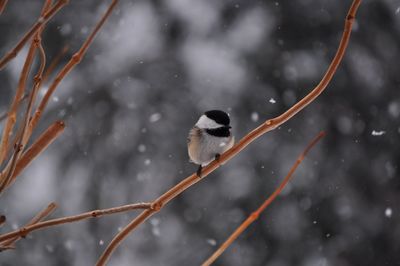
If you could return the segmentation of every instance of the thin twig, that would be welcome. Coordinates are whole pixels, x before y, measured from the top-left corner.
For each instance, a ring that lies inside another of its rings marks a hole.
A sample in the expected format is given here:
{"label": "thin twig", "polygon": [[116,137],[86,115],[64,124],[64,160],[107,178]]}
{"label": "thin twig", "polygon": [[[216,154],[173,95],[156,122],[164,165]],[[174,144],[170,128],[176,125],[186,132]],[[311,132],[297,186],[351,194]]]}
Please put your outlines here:
{"label": "thin twig", "polygon": [[35,45],[31,45],[28,52],[20,77],[16,93],[12,103],[10,107],[5,126],[4,125],[3,133],[0,145],[0,163],[1,165],[6,158],[9,142],[9,138],[11,134],[17,119],[17,111],[19,106],[20,100],[23,96],[25,90],[27,78],[28,78],[29,71],[33,62],[34,57],[36,49]]}
{"label": "thin twig", "polygon": [[[32,145],[26,152],[24,152],[21,158],[19,158],[17,162],[11,178],[7,177],[5,173],[8,173],[9,169],[13,167],[11,163],[7,165],[4,171],[0,173],[1,186],[9,186],[22,171],[29,165],[32,160],[36,157],[44,150],[64,131],[65,125],[63,121],[57,121],[50,126]],[[3,184],[3,179],[9,180]]]}
{"label": "thin twig", "polygon": [[20,140],[21,144],[25,146],[27,144],[28,140],[32,133],[32,129],[28,126],[30,125],[29,120],[33,106],[40,88],[43,81],[42,74],[43,76],[44,69],[46,62],[46,58],[44,50],[42,44],[40,44],[38,48],[39,48],[41,65],[38,73],[34,78],[34,84],[30,94],[27,108],[23,123],[24,126],[20,136],[21,138]]}
{"label": "thin twig", "polygon": [[0,0],[0,15],[3,13],[8,1],[9,0]]}
{"label": "thin twig", "polygon": [[[43,29],[44,25],[41,25],[35,35],[35,37],[32,41],[22,70],[20,76],[16,93],[12,103],[10,107],[5,127],[4,126],[3,134],[0,146],[0,164],[3,162],[7,155],[9,150],[9,146],[8,141],[14,126],[16,122],[17,114],[18,109],[22,99],[25,92],[26,84],[29,74],[30,69],[33,63],[35,54],[37,48],[41,47],[41,33]],[[41,51],[41,57],[40,55],[41,63],[39,72],[40,78],[42,74],[45,66],[45,58],[43,55],[44,51]],[[45,15],[51,4],[51,0],[46,0],[44,4],[41,12],[41,16]],[[30,109],[33,103],[28,104],[29,113],[25,120],[29,119],[31,109]],[[25,123],[23,123],[22,129],[26,128]],[[35,83],[40,83],[40,79],[39,82],[36,78]],[[31,95],[36,95],[33,91]],[[15,146],[16,142],[11,145]]]}
{"label": "thin twig", "polygon": [[59,0],[45,15],[40,17],[37,21],[30,29],[22,38],[14,48],[3,57],[0,61],[0,70],[2,70],[7,64],[11,60],[16,57],[19,52],[32,36],[38,31],[40,27],[48,22],[63,6],[67,4],[69,0]]}
{"label": "thin twig", "polygon": [[[202,177],[206,176],[235,156],[248,145],[262,135],[276,128],[284,123],[315,100],[324,90],[329,83],[342,59],[348,43],[355,14],[362,0],[354,0],[351,6],[345,22],[345,26],[342,37],[337,52],[326,73],[319,84],[306,96],[283,114],[273,119],[268,120],[245,136],[232,148],[220,156],[219,161],[213,161],[203,169]],[[169,202],[188,188],[203,179],[199,179],[195,173],[188,177],[166,192],[158,198],[152,204],[152,208],[144,211],[133,220],[115,236],[100,257],[96,265],[99,266],[105,265],[113,252],[126,237],[138,226],[158,211]]]}
{"label": "thin twig", "polygon": [[244,231],[256,220],[257,220],[260,215],[275,199],[279,195],[286,185],[290,180],[293,174],[304,159],[307,154],[313,147],[317,142],[325,136],[325,132],[320,132],[318,136],[317,136],[311,141],[303,152],[299,156],[287,175],[276,190],[264,201],[262,205],[245,220],[228,238],[201,266],[208,266],[212,264],[241,234]]}
{"label": "thin twig", "polygon": [[43,82],[46,82],[48,79],[50,75],[57,66],[60,61],[64,55],[68,52],[69,48],[69,45],[64,45],[64,46],[61,50],[50,63],[48,67],[44,73],[42,78]]}
{"label": "thin twig", "polygon": [[[0,122],[4,120],[6,117],[7,119],[7,112],[5,111],[1,114],[0,115]],[[20,104],[27,99],[28,99],[29,95],[30,94],[26,93],[24,95],[20,100],[19,104]]]}
{"label": "thin twig", "polygon": [[17,161],[16,167],[11,179],[7,184],[7,186],[13,183],[16,178],[32,161],[35,158],[43,151],[64,131],[65,125],[63,121],[56,121],[43,133],[39,137],[31,146],[27,151],[22,154],[21,158]]}
{"label": "thin twig", "polygon": [[49,87],[34,115],[31,122],[32,126],[30,126],[34,129],[43,112],[52,94],[62,80],[82,59],[90,45],[93,41],[96,35],[110,15],[118,0],[113,0],[105,13],[101,19],[97,24],[94,29],[77,53],[75,53],[67,64],[63,68],[58,74],[53,82]]}
{"label": "thin twig", "polygon": [[6,168],[8,169],[6,172],[3,179],[3,176],[1,176],[2,178],[0,185],[0,194],[3,192],[6,187],[8,183],[11,179],[14,172],[17,164],[18,156],[20,153],[22,149],[22,146],[18,145],[15,149],[15,152],[11,161],[10,165],[11,166]]}
{"label": "thin twig", "polygon": [[6,234],[0,235],[0,242],[16,237],[24,237],[31,232],[49,227],[63,224],[70,223],[92,218],[97,218],[103,216],[108,215],[140,209],[147,209],[151,207],[151,203],[134,203],[136,204],[131,204],[105,209],[99,210],[95,210],[76,215],[53,219],[46,221],[40,222],[33,225],[23,227],[17,230],[10,232]]}
{"label": "thin twig", "polygon": [[[52,202],[47,207],[42,210],[23,227],[27,227],[36,224],[45,218],[53,212],[57,207],[56,203]],[[15,237],[8,239],[0,243],[0,250],[3,249],[9,249],[14,247],[15,242],[19,240],[20,238],[20,236],[15,236]]]}
{"label": "thin twig", "polygon": [[[40,60],[41,63],[37,74],[34,78],[34,82],[33,87],[30,94],[28,104],[25,115],[23,123],[23,129],[20,138],[20,145],[26,145],[32,133],[32,129],[29,126],[29,120],[31,116],[31,112],[35,101],[36,101],[36,97],[43,81],[43,77],[46,64],[46,57],[44,49],[42,44],[42,40],[41,35],[44,29],[43,25],[36,34],[34,39],[32,42],[37,48],[39,50]],[[46,0],[42,12],[42,16],[46,13],[51,6],[52,0]]]}
{"label": "thin twig", "polygon": [[[37,93],[41,85],[42,80],[42,76],[45,68],[46,62],[46,58],[44,50],[41,41],[41,34],[43,30],[43,25],[35,35],[35,38],[31,41],[30,51],[33,50],[33,52],[37,49],[39,50],[40,60],[40,66],[37,74],[34,78],[34,83],[30,95],[24,118],[22,124],[20,128],[20,132],[17,134],[13,144],[15,151],[10,162],[9,166],[6,167],[7,171],[4,179],[2,181],[0,178],[0,193],[2,193],[4,189],[9,182],[13,174],[18,160],[31,134],[31,130],[28,130],[29,119],[33,105],[35,101]],[[25,86],[29,70],[29,65],[26,70],[24,65],[24,70],[22,71],[21,76],[26,74],[25,78],[20,78],[20,86],[25,90],[23,87]],[[44,15],[51,6],[51,0],[46,0],[42,9],[41,15]],[[33,58],[30,59],[28,54],[27,61],[28,59],[33,61]],[[8,154],[8,149],[5,149],[5,153]],[[21,101],[17,100],[15,101],[19,103]],[[31,62],[26,62],[27,63],[33,64]],[[17,106],[15,110],[18,108],[18,103]],[[19,86],[18,92],[20,88]]]}

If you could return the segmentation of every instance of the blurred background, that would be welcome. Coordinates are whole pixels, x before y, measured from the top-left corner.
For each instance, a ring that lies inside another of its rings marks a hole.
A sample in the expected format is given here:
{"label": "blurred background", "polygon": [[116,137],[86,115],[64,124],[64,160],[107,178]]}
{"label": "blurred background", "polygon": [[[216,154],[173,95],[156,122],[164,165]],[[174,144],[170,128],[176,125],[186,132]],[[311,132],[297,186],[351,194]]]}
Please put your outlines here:
{"label": "blurred background", "polygon": [[[83,60],[59,86],[36,132],[36,136],[55,120],[63,119],[67,125],[65,132],[27,168],[17,181],[0,199],[0,213],[7,215],[7,225],[0,229],[2,233],[21,227],[52,200],[60,205],[52,218],[131,203],[152,200],[195,171],[197,167],[188,161],[186,142],[188,132],[203,112],[210,109],[221,109],[230,113],[236,140],[267,119],[278,116],[309,92],[320,80],[336,51],[351,1],[309,0],[262,1],[258,0],[121,0]],[[400,0],[363,0],[346,55],[329,87],[315,102],[278,129],[261,137],[232,160],[174,200],[126,239],[111,258],[109,265],[155,266],[160,265],[200,265],[278,185],[309,141],[321,130],[327,131],[327,137],[315,147],[299,168],[283,193],[266,211],[218,260],[215,265],[321,266],[374,265],[400,265],[400,184],[399,175],[400,147],[400,92],[399,88]],[[126,213],[51,228],[33,233],[17,243],[17,248],[0,254],[0,265],[93,265],[114,235],[139,212]],[[51,20],[42,36],[49,62],[58,55],[65,44],[71,47],[60,66],[66,63],[83,42],[111,1],[72,1]],[[0,19],[0,56],[11,49],[39,16],[43,1],[10,0]],[[0,113],[6,111],[14,94],[27,48],[0,73]]]}

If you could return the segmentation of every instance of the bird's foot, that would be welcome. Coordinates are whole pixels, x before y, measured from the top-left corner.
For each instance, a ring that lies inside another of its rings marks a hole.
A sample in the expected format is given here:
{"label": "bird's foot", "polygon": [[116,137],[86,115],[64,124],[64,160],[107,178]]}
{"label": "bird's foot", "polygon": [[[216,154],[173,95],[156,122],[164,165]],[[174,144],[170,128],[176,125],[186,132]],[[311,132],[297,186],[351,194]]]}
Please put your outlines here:
{"label": "bird's foot", "polygon": [[202,170],[202,165],[199,165],[199,166],[196,173],[199,178],[201,178]]}
{"label": "bird's foot", "polygon": [[219,161],[219,160],[221,156],[221,154],[217,153],[215,156],[215,160],[218,161]]}

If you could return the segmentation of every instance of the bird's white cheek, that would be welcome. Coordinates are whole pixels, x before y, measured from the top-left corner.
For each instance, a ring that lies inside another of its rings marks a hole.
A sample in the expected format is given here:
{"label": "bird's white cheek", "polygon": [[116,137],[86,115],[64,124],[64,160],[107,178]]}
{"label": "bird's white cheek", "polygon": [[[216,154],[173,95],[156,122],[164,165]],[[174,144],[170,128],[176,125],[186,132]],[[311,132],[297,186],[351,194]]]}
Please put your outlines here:
{"label": "bird's white cheek", "polygon": [[216,128],[221,127],[221,125],[217,123],[213,120],[204,115],[202,115],[199,119],[196,124],[196,126],[202,129],[212,129]]}

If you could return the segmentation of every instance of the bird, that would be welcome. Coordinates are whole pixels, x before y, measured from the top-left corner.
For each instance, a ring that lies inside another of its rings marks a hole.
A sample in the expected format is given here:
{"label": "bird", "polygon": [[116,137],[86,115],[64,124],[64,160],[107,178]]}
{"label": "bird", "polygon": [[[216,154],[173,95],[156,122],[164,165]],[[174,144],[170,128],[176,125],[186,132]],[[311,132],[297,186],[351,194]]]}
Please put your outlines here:
{"label": "bird", "polygon": [[219,110],[210,110],[201,115],[200,117],[189,133],[188,140],[188,152],[190,161],[200,166],[198,168],[196,173],[198,177],[201,177],[202,168],[214,160],[218,160],[221,154],[233,147],[234,143],[234,137],[231,133],[230,118],[226,112]]}

